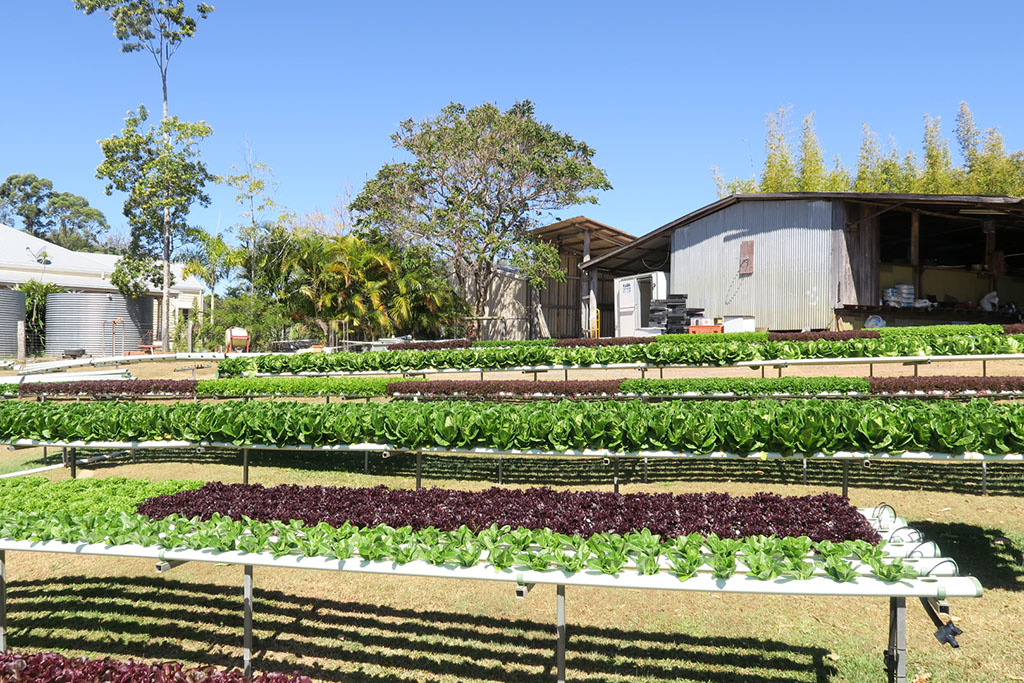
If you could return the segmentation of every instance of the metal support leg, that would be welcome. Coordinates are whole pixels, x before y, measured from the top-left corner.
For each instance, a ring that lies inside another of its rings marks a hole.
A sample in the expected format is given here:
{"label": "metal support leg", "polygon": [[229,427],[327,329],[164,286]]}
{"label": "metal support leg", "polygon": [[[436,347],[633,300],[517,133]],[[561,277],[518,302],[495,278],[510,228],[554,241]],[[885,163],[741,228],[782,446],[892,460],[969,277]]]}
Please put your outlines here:
{"label": "metal support leg", "polygon": [[422,452],[417,452],[416,457],[416,485],[415,487],[418,491],[421,487],[422,472]]}
{"label": "metal support leg", "polygon": [[664,379],[664,367],[659,367],[659,379]]}
{"label": "metal support leg", "polygon": [[782,376],[782,370],[783,366],[777,366],[777,377],[781,378]]}
{"label": "metal support leg", "polygon": [[918,377],[919,375],[919,366],[916,362],[913,367],[914,369],[914,377]]}
{"label": "metal support leg", "polygon": [[645,456],[643,463],[644,463],[643,476],[643,483],[646,484],[648,483],[648,479],[649,459]]}
{"label": "metal support leg", "polygon": [[0,550],[0,652],[7,651],[7,631],[6,616],[7,612],[6,597],[6,559],[4,550]]}
{"label": "metal support leg", "polygon": [[243,594],[244,609],[243,626],[243,676],[248,679],[252,677],[252,665],[251,661],[252,649],[252,628],[253,606],[253,565],[244,565]]}
{"label": "metal support leg", "polygon": [[802,460],[802,483],[807,486],[807,460],[805,456]]}
{"label": "metal support leg", "polygon": [[987,377],[987,360],[982,360],[983,377]]}
{"label": "metal support leg", "polygon": [[69,453],[71,476],[72,480],[77,478],[77,466],[76,449],[72,447],[73,448],[69,448]]}
{"label": "metal support leg", "polygon": [[364,474],[368,474],[368,464],[369,456],[368,452],[364,452]]}
{"label": "metal support leg", "polygon": [[502,454],[499,454],[498,457],[497,476],[499,485],[503,484],[503,458]]}
{"label": "metal support leg", "polygon": [[987,462],[982,460],[982,495],[988,495],[987,467]]}
{"label": "metal support leg", "polygon": [[617,493],[619,492],[619,457],[614,457],[614,473],[613,478],[614,492]]}
{"label": "metal support leg", "polygon": [[764,365],[762,365],[760,369],[761,369],[761,377],[764,378],[766,377],[766,369]]}
{"label": "metal support leg", "polygon": [[[484,371],[482,368],[480,371],[480,380],[483,381],[484,379]],[[536,381],[536,374],[534,378]]]}
{"label": "metal support leg", "polygon": [[133,448],[129,450],[130,456],[130,461],[132,464],[136,464],[137,460],[136,453],[136,449]]}
{"label": "metal support leg", "polygon": [[245,448],[242,450],[243,462],[243,484],[249,484],[249,449]]}
{"label": "metal support leg", "polygon": [[566,677],[566,645],[567,641],[565,607],[565,585],[559,583],[556,587],[556,635],[557,639],[556,648],[556,679],[558,683],[565,683]]}
{"label": "metal support leg", "polygon": [[843,464],[843,472],[842,491],[842,495],[844,498],[848,498],[849,479],[849,461],[844,459]]}
{"label": "metal support leg", "polygon": [[568,368],[564,368],[564,381],[568,382]]}
{"label": "metal support leg", "polygon": [[869,363],[869,377],[873,377],[874,376],[873,371],[873,363]]}
{"label": "metal support leg", "polygon": [[907,679],[906,644],[906,597],[891,597],[890,602],[889,629],[889,645],[885,653],[885,664],[889,683],[905,683]]}
{"label": "metal support leg", "polygon": [[43,462],[44,466],[49,464],[48,463],[48,448],[44,446],[43,449]]}

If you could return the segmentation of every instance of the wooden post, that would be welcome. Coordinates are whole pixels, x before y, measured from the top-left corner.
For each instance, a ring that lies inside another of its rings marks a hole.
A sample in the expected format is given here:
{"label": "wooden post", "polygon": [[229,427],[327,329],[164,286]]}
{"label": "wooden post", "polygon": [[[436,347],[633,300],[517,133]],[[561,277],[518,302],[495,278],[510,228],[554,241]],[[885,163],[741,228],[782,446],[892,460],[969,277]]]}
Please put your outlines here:
{"label": "wooden post", "polygon": [[915,298],[923,298],[922,285],[922,271],[920,265],[920,214],[916,211],[911,211],[911,244],[910,259],[913,270],[913,282],[915,290],[914,294]]}
{"label": "wooden post", "polygon": [[24,320],[19,320],[17,323],[17,329],[16,333],[17,339],[17,360],[19,364],[24,364],[26,360],[26,329]]}

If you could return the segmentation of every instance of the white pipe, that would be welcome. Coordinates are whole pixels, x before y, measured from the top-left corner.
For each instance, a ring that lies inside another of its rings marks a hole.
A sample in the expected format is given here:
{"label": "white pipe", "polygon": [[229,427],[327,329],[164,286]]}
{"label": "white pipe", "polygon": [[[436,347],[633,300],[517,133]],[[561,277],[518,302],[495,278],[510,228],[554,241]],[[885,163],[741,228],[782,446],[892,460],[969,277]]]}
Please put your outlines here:
{"label": "white pipe", "polygon": [[645,575],[625,571],[613,576],[589,570],[577,573],[560,570],[535,571],[526,569],[497,570],[482,565],[466,568],[450,565],[438,566],[419,560],[400,565],[387,561],[370,562],[357,559],[345,560],[289,555],[275,559],[271,553],[220,552],[208,550],[166,550],[132,544],[113,546],[99,544],[0,540],[0,549],[7,550],[139,558],[166,561],[192,561],[287,568],[440,578],[603,587],[726,593],[839,596],[935,597],[981,597],[982,587],[974,577],[927,577],[888,583],[872,577],[859,577],[852,582],[841,583],[822,577],[799,580],[789,578],[761,581],[745,575],[738,575],[728,579],[716,579],[708,574],[700,574],[684,581],[665,573]]}
{"label": "white pipe", "polygon": [[569,456],[594,457],[667,458],[728,459],[797,459],[801,457],[828,459],[849,459],[862,460],[879,459],[965,462],[1013,462],[1024,461],[1024,454],[1016,453],[989,455],[973,452],[958,454],[926,452],[878,453],[842,451],[830,454],[820,452],[789,455],[772,452],[741,454],[718,451],[702,454],[672,451],[652,451],[618,452],[606,449],[591,449],[556,451],[510,449],[429,447],[417,448],[374,443],[339,444],[315,446],[307,444],[291,445],[235,444],[224,442],[195,442],[179,440],[122,442],[118,441],[45,441],[26,439],[4,442],[11,446],[28,447],[42,446],[55,447],[135,448],[167,448],[202,447],[240,449],[247,448],[271,451],[305,451],[328,452],[370,451],[464,455],[487,455],[565,457]]}
{"label": "white pipe", "polygon": [[[68,466],[62,463],[53,465],[39,467],[0,475],[0,479],[4,479],[35,474],[53,470],[66,468]],[[76,459],[76,466],[81,466],[111,458],[116,456],[125,454],[127,451],[122,450],[111,453],[94,456],[84,459]]]}

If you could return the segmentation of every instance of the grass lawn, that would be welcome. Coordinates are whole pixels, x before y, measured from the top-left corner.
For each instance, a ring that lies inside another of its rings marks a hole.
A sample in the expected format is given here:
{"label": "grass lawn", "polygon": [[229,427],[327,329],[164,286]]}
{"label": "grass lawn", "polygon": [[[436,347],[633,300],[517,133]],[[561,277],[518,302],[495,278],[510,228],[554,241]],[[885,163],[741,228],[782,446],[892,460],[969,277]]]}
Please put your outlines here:
{"label": "grass lawn", "polygon": [[[538,587],[524,600],[516,600],[511,585],[256,568],[255,665],[257,671],[298,671],[323,681],[553,681],[555,587]],[[567,593],[569,679],[579,681],[882,681],[882,653],[887,642],[887,599],[729,596],[569,587]],[[58,650],[73,654],[181,660],[229,667],[241,663],[241,568],[194,563],[157,576],[150,561],[9,553],[10,646],[18,650]],[[1024,608],[1024,498],[1024,470],[1018,466],[989,466],[990,496],[980,496],[980,467],[879,462],[851,467],[851,501],[861,507],[886,501],[935,540],[986,587],[984,598],[951,602],[964,632],[958,652],[935,642],[933,628],[917,602],[908,601],[909,674],[922,681],[1009,681],[1024,676],[1024,656],[1016,630]],[[842,477],[838,463],[811,463],[803,486],[799,462],[651,462],[644,485],[641,462],[623,463],[624,491],[677,492],[717,490],[740,495],[766,490],[788,495],[838,490]],[[251,482],[412,486],[413,456],[370,457],[368,475],[361,455],[253,453]],[[143,453],[135,465],[122,458],[82,468],[80,476],[120,476],[241,481],[237,453],[184,451]],[[610,489],[611,468],[598,460],[505,459],[504,476],[509,485],[551,485]],[[492,485],[497,473],[494,458],[423,457],[424,485],[479,489]]]}

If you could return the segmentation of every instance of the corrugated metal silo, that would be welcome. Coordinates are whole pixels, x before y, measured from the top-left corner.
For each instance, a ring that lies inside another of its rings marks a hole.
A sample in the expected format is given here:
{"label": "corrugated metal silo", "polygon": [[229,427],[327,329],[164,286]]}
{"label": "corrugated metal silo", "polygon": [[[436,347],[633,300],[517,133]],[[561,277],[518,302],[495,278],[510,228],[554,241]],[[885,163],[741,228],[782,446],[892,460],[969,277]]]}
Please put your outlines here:
{"label": "corrugated metal silo", "polygon": [[[153,329],[153,307],[151,298],[127,299],[120,294],[90,293],[55,293],[47,295],[46,324],[46,356],[59,356],[67,349],[84,348],[86,353],[94,356],[111,355],[111,322],[119,317],[123,320],[123,351],[136,350],[146,332]],[[114,348],[115,355],[122,353],[122,324],[118,323]]]}
{"label": "corrugated metal silo", "polygon": [[25,320],[25,292],[8,289],[0,289],[0,357],[14,357],[17,353],[17,322]]}

